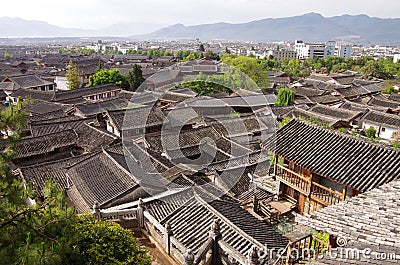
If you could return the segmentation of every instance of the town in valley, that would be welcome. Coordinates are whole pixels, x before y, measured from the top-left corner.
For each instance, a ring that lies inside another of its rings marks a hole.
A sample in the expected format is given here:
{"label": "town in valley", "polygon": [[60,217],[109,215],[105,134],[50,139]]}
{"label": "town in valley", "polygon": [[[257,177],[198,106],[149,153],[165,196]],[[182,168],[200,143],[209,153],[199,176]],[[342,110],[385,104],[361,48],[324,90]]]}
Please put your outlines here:
{"label": "town in valley", "polygon": [[251,265],[274,264],[399,264],[400,257],[400,46],[387,40],[378,43],[350,36],[320,41],[309,37],[267,41],[195,38],[136,37],[24,37],[0,38],[1,156],[1,196],[2,200],[0,264],[242,264]]}

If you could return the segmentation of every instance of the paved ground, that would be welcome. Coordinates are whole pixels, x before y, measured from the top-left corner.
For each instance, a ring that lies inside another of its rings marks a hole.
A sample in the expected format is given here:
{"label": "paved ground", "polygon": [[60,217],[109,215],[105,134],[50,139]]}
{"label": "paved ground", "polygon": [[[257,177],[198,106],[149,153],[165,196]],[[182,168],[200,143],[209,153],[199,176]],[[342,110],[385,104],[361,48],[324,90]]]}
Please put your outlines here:
{"label": "paved ground", "polygon": [[135,237],[137,238],[137,242],[141,245],[145,246],[149,251],[153,258],[153,260],[152,265],[177,265],[177,263],[172,262],[170,258],[164,253],[158,249],[154,243],[153,243],[141,233],[137,232],[135,232]]}

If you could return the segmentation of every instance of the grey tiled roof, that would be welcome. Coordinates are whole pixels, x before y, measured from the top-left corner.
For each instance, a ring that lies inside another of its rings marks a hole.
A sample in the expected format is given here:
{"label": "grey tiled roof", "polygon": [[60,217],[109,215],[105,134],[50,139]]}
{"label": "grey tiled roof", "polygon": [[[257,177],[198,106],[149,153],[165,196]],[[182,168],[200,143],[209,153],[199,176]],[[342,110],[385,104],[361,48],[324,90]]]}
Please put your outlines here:
{"label": "grey tiled roof", "polygon": [[352,75],[344,74],[346,75],[331,75],[332,78],[337,82],[342,85],[351,85],[355,78],[355,75],[350,74]]}
{"label": "grey tiled roof", "polygon": [[341,100],[340,98],[336,97],[329,93],[326,93],[326,94],[315,96],[309,96],[308,98],[313,102],[323,104],[331,104],[340,102]]}
{"label": "grey tiled roof", "polygon": [[79,146],[85,149],[85,151],[90,152],[96,151],[111,145],[117,141],[117,137],[109,132],[93,126],[83,121],[80,126],[75,129],[78,138],[77,142]]}
{"label": "grey tiled roof", "polygon": [[389,97],[388,99],[394,101],[400,102],[400,94],[396,93],[392,93]]}
{"label": "grey tiled roof", "polygon": [[393,109],[399,109],[400,107],[400,102],[393,101],[384,99],[379,97],[373,97],[368,103],[368,105],[382,107]]}
{"label": "grey tiled roof", "polygon": [[161,153],[165,151],[171,150],[175,150],[179,148],[183,148],[193,146],[199,146],[201,142],[208,138],[212,140],[215,144],[217,149],[221,150],[228,154],[234,152],[239,155],[243,155],[248,153],[248,149],[229,140],[224,137],[213,128],[211,127],[201,127],[184,131],[183,131],[178,135],[172,132],[161,135],[150,135],[146,136],[146,140],[152,148],[156,150]]}
{"label": "grey tiled roof", "polygon": [[147,91],[143,91],[145,92],[134,94],[134,95],[130,97],[130,103],[136,105],[149,105],[153,106],[159,99],[161,96],[162,95],[155,92]]}
{"label": "grey tiled roof", "polygon": [[77,206],[80,212],[91,209],[95,201],[99,202],[100,206],[133,190],[139,186],[137,184],[129,173],[125,170],[105,152],[101,152],[74,165],[67,170],[68,177],[70,180],[74,189],[72,191],[68,189],[68,194],[73,203]]}
{"label": "grey tiled roof", "polygon": [[319,231],[324,231],[332,235],[339,235],[349,239],[348,241],[354,241],[372,246],[393,247],[400,250],[400,204],[399,200],[400,188],[400,181],[396,180],[391,182],[330,207],[326,207],[314,213],[304,216],[298,216],[297,221],[302,224],[309,226]]}
{"label": "grey tiled roof", "polygon": [[387,112],[389,109],[384,107],[372,106],[370,106],[363,104],[350,101],[347,101],[343,103],[339,108],[343,108],[348,110],[360,112],[359,111],[365,112],[369,109],[375,110],[383,112]]}
{"label": "grey tiled roof", "polygon": [[272,116],[251,116],[238,118],[234,118],[218,119],[219,120],[206,123],[212,126],[220,133],[228,137],[231,137],[236,135],[249,134],[256,132],[264,131],[270,129],[273,133],[273,129],[277,127],[276,122]]}
{"label": "grey tiled roof", "polygon": [[301,87],[296,87],[292,90],[294,90],[296,94],[296,96],[319,96],[325,93],[326,91],[324,90],[316,89],[312,87],[307,87],[299,86]]}
{"label": "grey tiled roof", "polygon": [[192,94],[188,94],[178,93],[174,91],[170,91],[166,93],[164,93],[161,97],[161,99],[165,101],[176,102],[181,102],[194,97],[196,96]]}
{"label": "grey tiled roof", "polygon": [[29,98],[37,100],[50,101],[54,98],[55,94],[55,92],[49,92],[34,90],[30,89],[20,88],[11,94],[11,96],[16,98],[20,97],[23,99],[27,99]]}
{"label": "grey tiled roof", "polygon": [[154,84],[160,84],[169,81],[175,81],[180,73],[180,70],[174,70],[164,69],[166,70],[161,70],[157,72],[148,78],[146,81],[151,83]]}
{"label": "grey tiled roof", "polygon": [[111,110],[106,113],[114,125],[120,130],[127,130],[132,129],[149,127],[154,126],[161,125],[166,122],[166,118],[159,108],[153,108],[146,106],[142,107],[136,108],[130,108],[126,110]]}
{"label": "grey tiled roof", "polygon": [[6,79],[8,79],[15,83],[18,86],[15,88],[28,88],[41,86],[48,85],[54,85],[54,83],[52,82],[47,81],[38,77],[39,76],[33,75],[22,75],[20,76],[9,77]]}
{"label": "grey tiled roof", "polygon": [[78,102],[84,102],[83,97],[91,95],[96,94],[104,93],[112,91],[120,91],[121,89],[117,86],[113,84],[106,84],[104,85],[87,88],[82,88],[74,90],[63,91],[59,91],[55,93],[55,96],[53,100],[57,102],[62,102],[72,104],[70,103],[75,103],[74,100]]}
{"label": "grey tiled roof", "polygon": [[355,97],[357,97],[370,94],[371,92],[367,90],[361,86],[360,87],[354,86],[351,87],[343,88],[334,89],[346,98]]}
{"label": "grey tiled roof", "polygon": [[343,109],[336,108],[318,104],[318,105],[315,106],[309,109],[308,111],[327,116],[334,118],[340,119],[344,121],[350,121],[356,118],[362,114],[361,112],[356,112]]}
{"label": "grey tiled roof", "polygon": [[76,129],[82,126],[83,124],[88,123],[95,121],[93,118],[85,119],[80,118],[75,116],[68,116],[64,118],[35,122],[31,122],[31,131],[33,136],[38,136],[59,132],[64,131],[70,129]]}
{"label": "grey tiled roof", "polygon": [[89,156],[94,154],[84,155],[51,162],[19,168],[19,171],[22,178],[26,183],[32,183],[34,188],[37,192],[39,197],[43,195],[43,189],[46,181],[47,181],[52,177],[54,182],[57,184],[60,189],[66,189],[68,186],[65,173],[68,172],[66,168],[72,165],[85,159]]}
{"label": "grey tiled roof", "polygon": [[217,189],[211,185],[207,187],[190,189],[169,196],[160,200],[156,200],[145,203],[145,208],[152,215],[163,225],[168,221],[171,225],[174,237],[187,248],[191,248],[196,253],[200,247],[208,238],[208,232],[214,220],[218,219],[220,223],[222,236],[222,240],[243,256],[246,256],[253,245],[260,247],[266,246],[271,247],[280,247],[284,248],[287,244],[288,240],[273,230],[271,226],[263,221],[259,220],[240,207],[240,202],[227,195],[223,196],[210,202],[209,199],[213,196],[210,192]]}
{"label": "grey tiled roof", "polygon": [[337,118],[333,118],[332,116],[328,116],[321,114],[316,113],[301,109],[294,108],[294,110],[284,115],[283,117],[294,118],[305,119],[309,120],[314,119],[318,121],[318,122],[322,124],[326,124],[332,126],[338,122],[341,121]]}
{"label": "grey tiled roof", "polygon": [[275,138],[269,139],[263,143],[264,147],[291,161],[308,169],[315,173],[340,183],[345,184],[360,191],[367,191],[386,183],[397,179],[400,175],[400,167],[397,166],[400,159],[400,151],[341,133],[319,127],[319,126],[295,119],[290,122],[277,131]]}
{"label": "grey tiled roof", "polygon": [[104,113],[109,110],[109,111],[114,110],[118,110],[125,109],[128,105],[128,100],[124,99],[117,98],[115,99],[109,99],[99,102],[88,104],[82,104],[75,106],[76,110],[82,115],[86,117],[91,116],[93,116],[97,114]]}
{"label": "grey tiled roof", "polygon": [[396,128],[400,128],[400,116],[398,115],[374,111],[368,111],[361,119],[362,121],[371,122],[376,124],[380,124],[390,126]]}
{"label": "grey tiled roof", "polygon": [[235,168],[247,166],[260,163],[261,162],[269,160],[269,155],[264,151],[257,151],[247,155],[226,160],[213,163],[212,163],[206,168],[209,170],[223,171],[231,168]]}
{"label": "grey tiled roof", "polygon": [[[17,159],[29,157],[48,153],[53,151],[58,148],[71,146],[76,145],[78,137],[76,133],[72,130],[66,130],[61,132],[34,137],[23,138],[17,143],[16,148],[16,154],[15,159]],[[2,143],[0,149],[3,150],[7,147]]]}
{"label": "grey tiled roof", "polygon": [[295,107],[293,106],[275,106],[271,107],[271,109],[275,116],[279,117],[277,118],[281,118],[285,115],[289,113],[294,110]]}
{"label": "grey tiled roof", "polygon": [[35,103],[24,107],[27,111],[31,113],[31,115],[44,114],[57,111],[63,111],[67,109],[68,108],[62,105],[44,101],[39,101]]}

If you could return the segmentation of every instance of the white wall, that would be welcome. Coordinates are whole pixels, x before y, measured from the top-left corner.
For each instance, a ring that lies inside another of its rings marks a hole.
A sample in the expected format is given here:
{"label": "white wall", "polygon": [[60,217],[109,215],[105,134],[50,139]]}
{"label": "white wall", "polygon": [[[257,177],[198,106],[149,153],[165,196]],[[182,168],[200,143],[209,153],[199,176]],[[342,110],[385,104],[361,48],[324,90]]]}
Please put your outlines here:
{"label": "white wall", "polygon": [[383,125],[380,132],[379,137],[384,139],[391,140],[393,137],[393,133],[397,132],[399,131],[398,127],[397,129],[395,128],[387,127],[384,125]]}
{"label": "white wall", "polygon": [[352,56],[352,46],[350,45],[338,45],[337,48],[336,53],[335,55],[339,57],[346,58],[351,58]]}
{"label": "white wall", "polygon": [[393,62],[396,63],[400,61],[400,54],[394,54],[394,57]]}
{"label": "white wall", "polygon": [[394,133],[399,131],[399,128],[394,128],[383,125],[372,123],[362,122],[362,126],[363,130],[370,129],[368,128],[373,127],[375,128],[377,132],[377,136],[378,136],[383,139],[390,140],[392,139]]}
{"label": "white wall", "polygon": [[68,90],[67,80],[66,77],[62,76],[56,76],[55,81],[57,90]]}

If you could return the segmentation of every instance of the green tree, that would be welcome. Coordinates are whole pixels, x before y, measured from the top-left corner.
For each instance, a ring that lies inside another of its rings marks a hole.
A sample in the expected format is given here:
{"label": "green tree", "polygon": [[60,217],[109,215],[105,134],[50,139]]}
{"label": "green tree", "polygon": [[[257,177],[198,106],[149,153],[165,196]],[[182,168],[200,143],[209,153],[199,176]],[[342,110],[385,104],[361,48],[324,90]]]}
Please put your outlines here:
{"label": "green tree", "polygon": [[286,87],[284,87],[278,90],[278,92],[276,106],[284,106],[293,105],[295,96],[295,92],[292,90]]}
{"label": "green tree", "polygon": [[49,207],[56,205],[57,201],[48,196],[52,192],[47,184],[44,190],[45,200],[43,204],[26,205],[27,198],[34,198],[35,194],[32,190],[29,184],[24,186],[20,179],[15,177],[11,172],[9,164],[15,154],[16,144],[20,136],[21,130],[26,120],[26,115],[22,108],[21,100],[16,106],[11,105],[9,108],[5,109],[0,112],[0,131],[4,132],[8,142],[8,146],[3,151],[0,156],[0,171],[1,175],[0,182],[1,189],[0,212],[0,264],[55,264],[60,263],[60,253],[66,253],[68,248],[63,244],[66,242],[56,235],[67,231],[69,222],[68,217],[71,211],[65,207],[60,211],[48,211]]}
{"label": "green tree", "polygon": [[97,72],[103,69],[103,65],[101,59],[99,59],[98,62],[97,68]]}
{"label": "green tree", "polygon": [[399,91],[394,88],[395,84],[396,86],[396,81],[394,80],[386,80],[383,85],[382,93],[387,94],[397,93]]}
{"label": "green tree", "polygon": [[210,51],[207,51],[204,55],[205,58],[212,60],[218,60],[216,61],[220,60],[220,56],[216,53],[213,52],[209,50]]}
{"label": "green tree", "polygon": [[376,135],[377,131],[375,128],[375,127],[372,126],[370,127],[369,128],[365,130],[365,134],[368,138],[372,140],[375,139],[376,139]]}
{"label": "green tree", "polygon": [[282,127],[283,127],[291,121],[292,119],[288,117],[286,117],[282,119],[283,120],[279,122],[279,126]]}
{"label": "green tree", "polygon": [[119,224],[102,221],[95,221],[92,216],[82,215],[84,216],[79,216],[74,228],[77,240],[75,244],[76,255],[69,261],[73,264],[118,264],[151,265],[151,257],[148,252],[144,247],[138,246],[132,232],[123,228]]}
{"label": "green tree", "polygon": [[398,141],[394,141],[396,142],[393,142],[392,146],[395,148],[400,149],[400,142]]}
{"label": "green tree", "polygon": [[258,86],[262,88],[264,87],[268,87],[269,81],[267,72],[265,72],[262,65],[258,63],[257,59],[245,56],[237,56],[226,54],[220,56],[223,63],[225,63],[231,66],[242,72],[251,78]]}
{"label": "green tree", "polygon": [[72,60],[71,59],[68,65],[67,64],[66,77],[67,81],[68,89],[72,90],[75,89],[80,88],[82,84],[81,79],[81,72],[78,68],[77,65],[72,62]]}
{"label": "green tree", "polygon": [[142,71],[140,66],[136,64],[134,64],[132,69],[133,70],[129,72],[128,76],[128,80],[130,88],[132,91],[136,91],[139,86],[144,82],[144,77],[143,79]]}
{"label": "green tree", "polygon": [[378,61],[372,60],[366,63],[361,69],[364,78],[369,79],[377,78],[384,79],[389,79],[393,78],[393,76],[385,67],[382,61]]}
{"label": "green tree", "polygon": [[4,52],[3,57],[6,59],[12,59],[13,57],[13,55],[7,52]]}
{"label": "green tree", "polygon": [[184,63],[185,61],[189,61],[196,60],[197,58],[197,53],[193,52],[190,53],[190,54],[183,58]]}
{"label": "green tree", "polygon": [[46,182],[43,190],[44,200],[40,203],[33,203],[27,204],[29,198],[37,198],[36,194],[29,183],[23,184],[20,178],[13,176],[9,164],[14,155],[17,142],[20,137],[21,130],[26,122],[26,114],[23,110],[21,100],[18,103],[0,111],[0,131],[4,133],[3,138],[7,138],[8,144],[0,155],[0,171],[1,175],[0,182],[1,191],[0,210],[0,264],[99,264],[150,264],[151,258],[144,249],[138,246],[131,232],[123,229],[119,226],[101,221],[94,221],[92,217],[79,217],[75,214],[74,209],[67,206],[65,191],[60,191],[52,179]]}
{"label": "green tree", "polygon": [[89,77],[89,81],[87,85],[87,87],[97,86],[105,84],[112,83],[124,88],[125,88],[129,87],[128,78],[124,75],[121,74],[118,69],[113,69],[109,70],[105,69],[102,69],[93,75]]}
{"label": "green tree", "polygon": [[199,52],[205,52],[206,51],[204,45],[202,44],[200,44],[199,48]]}

